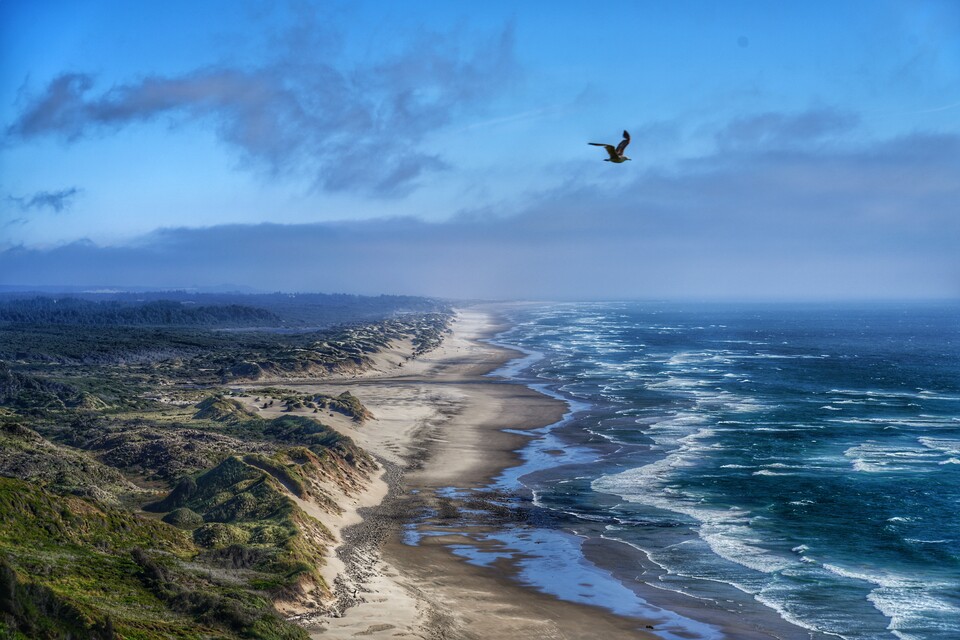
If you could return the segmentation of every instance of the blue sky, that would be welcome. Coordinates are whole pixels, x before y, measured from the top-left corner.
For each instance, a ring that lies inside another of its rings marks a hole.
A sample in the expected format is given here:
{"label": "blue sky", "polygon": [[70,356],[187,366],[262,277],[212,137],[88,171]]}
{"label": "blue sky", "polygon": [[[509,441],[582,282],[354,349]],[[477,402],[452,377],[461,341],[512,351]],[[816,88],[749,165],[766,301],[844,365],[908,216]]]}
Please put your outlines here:
{"label": "blue sky", "polygon": [[[598,3],[298,2],[0,2],[0,284],[208,286],[230,282],[265,289],[414,293],[494,297],[957,297],[960,293],[960,4],[954,2],[648,2]],[[587,141],[616,142],[624,127],[631,131],[630,162],[613,166]]]}

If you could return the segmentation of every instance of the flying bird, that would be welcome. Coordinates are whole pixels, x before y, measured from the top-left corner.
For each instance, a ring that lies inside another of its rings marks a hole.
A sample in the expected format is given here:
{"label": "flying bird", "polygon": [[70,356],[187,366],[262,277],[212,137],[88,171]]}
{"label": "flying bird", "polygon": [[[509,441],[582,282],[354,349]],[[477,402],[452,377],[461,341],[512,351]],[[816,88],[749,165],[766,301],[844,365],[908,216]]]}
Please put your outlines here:
{"label": "flying bird", "polygon": [[605,148],[610,157],[603,160],[615,163],[621,163],[630,159],[623,154],[630,141],[630,135],[625,129],[623,132],[623,139],[615,148],[613,145],[601,143],[587,143],[594,146],[601,146]]}

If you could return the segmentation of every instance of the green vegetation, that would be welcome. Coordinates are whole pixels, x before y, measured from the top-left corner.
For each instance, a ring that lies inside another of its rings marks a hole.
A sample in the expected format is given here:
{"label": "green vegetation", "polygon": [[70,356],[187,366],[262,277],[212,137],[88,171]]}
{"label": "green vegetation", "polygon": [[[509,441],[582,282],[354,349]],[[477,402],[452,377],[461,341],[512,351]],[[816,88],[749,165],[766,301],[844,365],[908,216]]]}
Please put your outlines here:
{"label": "green vegetation", "polygon": [[[340,511],[331,495],[359,490],[378,465],[350,439],[312,417],[290,413],[266,420],[222,385],[226,382],[285,376],[319,377],[364,368],[375,352],[403,339],[427,347],[447,330],[448,317],[432,301],[393,299],[363,307],[358,315],[383,307],[424,304],[428,313],[372,318],[366,323],[304,332],[226,331],[223,323],[238,327],[262,318],[259,298],[248,305],[228,296],[195,307],[185,293],[173,303],[161,303],[147,295],[140,301],[121,297],[111,302],[0,301],[0,638],[306,638],[302,630],[277,616],[274,601],[317,601],[330,593],[318,572],[333,536],[300,506],[305,499],[332,514]],[[347,392],[335,397],[264,387],[261,404],[275,402],[290,409],[336,411],[360,422],[372,416],[358,399]],[[320,317],[317,297],[299,301],[284,296],[263,313],[301,323]],[[204,307],[220,304],[238,305],[212,312]],[[329,317],[348,315],[346,306]]]}
{"label": "green vegetation", "polygon": [[[42,366],[46,387],[36,389],[58,398],[61,403],[68,404],[63,396],[86,390],[113,405],[99,381],[89,376],[105,367],[119,367],[143,383],[144,389],[151,389],[162,379],[211,385],[278,377],[316,378],[336,373],[353,373],[370,363],[370,355],[386,347],[394,340],[412,339],[419,354],[437,345],[447,329],[448,315],[429,314],[425,316],[411,316],[327,330],[297,333],[209,330],[186,327],[99,326],[10,324],[0,329],[0,359],[9,363],[26,362]],[[64,381],[47,379],[51,365],[68,366],[56,373],[68,375]],[[68,389],[48,387],[69,382]]]}
{"label": "green vegetation", "polygon": [[57,492],[86,496],[96,499],[105,504],[118,504],[118,496],[142,492],[118,471],[79,451],[52,443],[30,429],[7,417],[0,419],[0,476],[14,477]]}
{"label": "green vegetation", "polygon": [[[188,628],[189,621],[179,621],[167,615],[166,609],[145,591],[129,558],[130,551],[137,546],[149,546],[172,557],[189,555],[194,549],[191,541],[178,530],[122,510],[108,508],[82,498],[55,495],[24,481],[0,478],[0,512],[5,517],[0,532],[0,571],[4,580],[3,621],[9,636],[38,637],[106,637],[108,625],[128,637],[150,638],[150,630]],[[127,610],[127,602],[138,604],[138,610]],[[174,633],[174,637],[190,637]]]}
{"label": "green vegetation", "polygon": [[193,417],[195,419],[207,419],[222,422],[238,422],[256,415],[252,411],[248,410],[243,404],[235,400],[219,395],[214,395],[202,401],[196,405],[198,410]]}
{"label": "green vegetation", "polygon": [[307,498],[308,494],[304,477],[295,465],[284,464],[279,455],[274,457],[269,457],[258,454],[250,454],[244,457],[244,462],[268,473],[282,484],[294,495],[302,499]]}
{"label": "green vegetation", "polygon": [[192,530],[204,524],[203,517],[190,509],[185,507],[179,507],[168,513],[163,517],[162,521],[182,529]]}
{"label": "green vegetation", "polygon": [[264,309],[240,305],[196,306],[170,300],[160,300],[143,303],[125,303],[114,300],[101,302],[68,297],[64,298],[37,297],[30,299],[19,299],[0,302],[0,322],[39,324],[104,326],[108,325],[193,326],[275,326],[281,322],[280,317]]}
{"label": "green vegetation", "polygon": [[357,422],[362,422],[374,416],[365,408],[358,398],[352,395],[348,390],[333,398],[329,397],[320,398],[315,394],[312,400],[324,408],[329,408],[344,414],[350,417]]}
{"label": "green vegetation", "polygon": [[352,323],[369,323],[396,316],[450,312],[445,303],[436,299],[407,296],[383,296],[371,297],[340,294],[195,294],[179,291],[160,292],[110,293],[76,293],[57,295],[25,292],[0,294],[0,323],[114,325],[265,327],[300,327],[323,328]]}
{"label": "green vegetation", "polygon": [[[352,418],[356,422],[361,423],[374,417],[371,412],[354,396],[347,390],[337,396],[332,396],[316,393],[302,393],[289,389],[274,387],[266,387],[258,390],[258,393],[267,398],[281,401],[287,411],[292,411],[300,409],[324,409],[338,412]],[[269,405],[269,400],[263,403],[264,408]]]}

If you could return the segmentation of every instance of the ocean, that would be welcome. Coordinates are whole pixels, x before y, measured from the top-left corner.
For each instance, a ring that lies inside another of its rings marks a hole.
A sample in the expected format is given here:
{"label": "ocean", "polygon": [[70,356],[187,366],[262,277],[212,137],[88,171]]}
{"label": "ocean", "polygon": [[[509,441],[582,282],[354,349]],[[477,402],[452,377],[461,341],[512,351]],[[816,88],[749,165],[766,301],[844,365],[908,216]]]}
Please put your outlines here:
{"label": "ocean", "polygon": [[[497,542],[520,564],[520,581],[564,599],[597,605],[622,614],[657,618],[662,637],[723,637],[715,621],[732,612],[762,628],[773,619],[800,637],[960,639],[960,307],[946,304],[822,305],[688,305],[641,303],[590,303],[514,307],[506,311],[512,327],[493,341],[528,353],[496,373],[568,401],[567,418],[536,433],[522,454],[524,463],[497,478],[496,488],[528,496],[537,515],[524,525],[480,534]],[[454,550],[479,565],[495,558],[466,544]],[[672,610],[660,604],[689,601],[690,606]]]}

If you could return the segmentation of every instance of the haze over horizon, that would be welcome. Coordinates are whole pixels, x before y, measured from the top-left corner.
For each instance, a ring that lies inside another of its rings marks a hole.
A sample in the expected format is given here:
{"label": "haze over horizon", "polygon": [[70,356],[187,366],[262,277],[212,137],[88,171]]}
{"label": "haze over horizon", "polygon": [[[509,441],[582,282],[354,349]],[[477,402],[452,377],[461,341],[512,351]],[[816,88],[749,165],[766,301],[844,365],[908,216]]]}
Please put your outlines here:
{"label": "haze over horizon", "polygon": [[[814,3],[792,6],[751,2],[611,3],[599,8],[569,3],[319,3],[124,3],[6,2],[0,8],[0,285],[206,287],[229,283],[266,291],[334,291],[493,298],[583,299],[638,298],[803,299],[960,298],[960,4],[945,1]],[[624,128],[631,132],[630,163],[612,166],[590,142],[617,142]]]}

